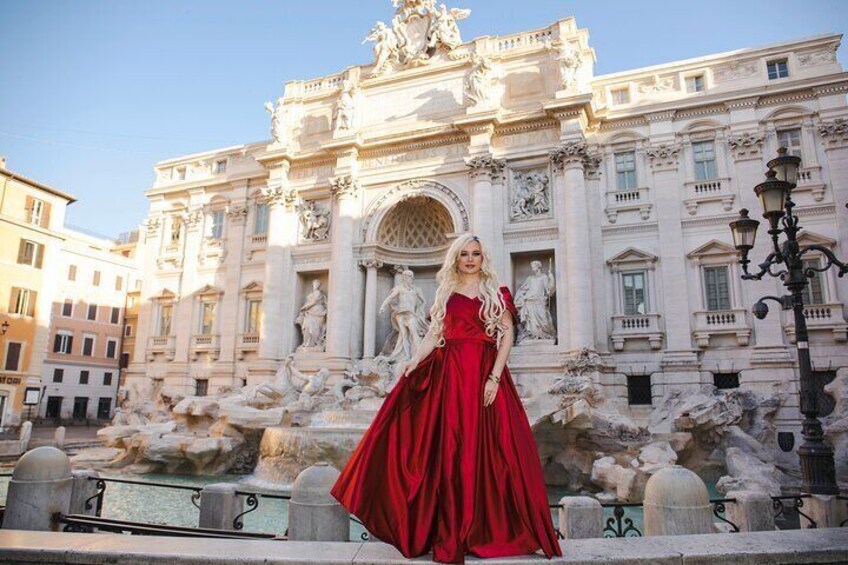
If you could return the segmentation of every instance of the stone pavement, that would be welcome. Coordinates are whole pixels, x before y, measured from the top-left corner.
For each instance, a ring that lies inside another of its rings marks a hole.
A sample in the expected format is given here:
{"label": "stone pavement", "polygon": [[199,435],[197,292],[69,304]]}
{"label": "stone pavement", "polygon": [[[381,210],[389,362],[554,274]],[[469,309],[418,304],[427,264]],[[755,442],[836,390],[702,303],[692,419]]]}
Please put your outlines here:
{"label": "stone pavement", "polygon": [[[23,565],[64,564],[108,565],[130,564],[134,565],[281,564],[358,564],[433,563],[427,556],[408,561],[392,546],[377,542],[314,542],[231,540],[148,537],[107,534],[76,534],[14,531],[0,530],[0,563]],[[808,563],[835,565],[848,565],[848,528],[829,529],[615,539],[594,539],[561,541],[564,556],[549,563],[632,565],[696,565],[709,564],[732,565],[796,565]],[[466,561],[493,564],[546,563],[543,556],[479,560],[470,556]]]}

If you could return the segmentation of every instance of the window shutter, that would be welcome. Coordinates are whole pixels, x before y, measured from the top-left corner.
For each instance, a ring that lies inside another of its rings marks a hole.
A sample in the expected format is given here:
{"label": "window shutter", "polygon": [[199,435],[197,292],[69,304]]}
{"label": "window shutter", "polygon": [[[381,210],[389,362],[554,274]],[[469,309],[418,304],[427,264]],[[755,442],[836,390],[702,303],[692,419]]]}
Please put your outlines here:
{"label": "window shutter", "polygon": [[19,250],[17,262],[18,264],[22,264],[24,263],[26,244],[26,240],[22,239],[21,239],[19,243]]}
{"label": "window shutter", "polygon": [[36,248],[35,267],[41,270],[42,265],[44,250],[44,244],[36,244]]}
{"label": "window shutter", "polygon": [[45,228],[49,228],[50,215],[51,209],[51,204],[46,202],[43,204],[43,208],[41,220],[41,227]]}
{"label": "window shutter", "polygon": [[61,335],[57,333],[54,338],[54,345],[53,352],[59,352],[61,348],[62,337]]}
{"label": "window shutter", "polygon": [[16,313],[17,304],[20,292],[20,289],[16,287],[12,287],[12,289],[9,306],[8,311],[12,313]]}
{"label": "window shutter", "polygon": [[27,195],[26,197],[25,204],[26,220],[28,223],[31,222],[34,205],[34,197]]}
{"label": "window shutter", "polygon": [[68,342],[67,340],[68,345],[67,349],[68,354],[72,354],[73,348],[73,335],[69,336],[68,337]]}
{"label": "window shutter", "polygon": [[29,298],[27,310],[27,316],[31,317],[35,317],[35,309],[38,295],[37,291],[32,291],[32,289],[29,293]]}

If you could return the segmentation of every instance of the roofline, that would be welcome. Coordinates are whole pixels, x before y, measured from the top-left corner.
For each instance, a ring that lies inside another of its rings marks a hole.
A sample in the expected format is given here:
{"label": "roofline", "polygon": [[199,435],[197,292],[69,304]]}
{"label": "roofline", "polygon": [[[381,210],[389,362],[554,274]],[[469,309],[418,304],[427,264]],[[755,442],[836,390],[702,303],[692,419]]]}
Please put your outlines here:
{"label": "roofline", "polygon": [[747,54],[751,55],[776,49],[799,45],[804,43],[827,42],[841,42],[842,33],[828,33],[755,47],[748,47],[714,54],[710,54],[679,60],[671,61],[654,65],[593,76],[591,83],[601,82],[636,74],[642,74],[653,71],[689,65],[698,62],[713,61],[725,58]]}
{"label": "roofline", "polygon": [[7,169],[0,167],[0,173],[7,175],[9,180],[18,180],[30,185],[35,188],[40,189],[59,197],[68,200],[68,205],[77,201],[75,197],[67,193],[58,190],[49,186],[31,179],[27,177],[11,171]]}

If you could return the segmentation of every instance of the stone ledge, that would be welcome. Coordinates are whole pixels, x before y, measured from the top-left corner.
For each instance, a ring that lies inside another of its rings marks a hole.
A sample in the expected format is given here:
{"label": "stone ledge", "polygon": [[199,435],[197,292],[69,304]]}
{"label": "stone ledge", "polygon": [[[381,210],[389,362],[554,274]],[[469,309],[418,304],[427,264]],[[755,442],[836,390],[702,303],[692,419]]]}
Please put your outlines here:
{"label": "stone ledge", "polygon": [[[130,564],[134,565],[279,564],[366,564],[433,563],[427,556],[408,561],[392,546],[376,542],[310,542],[231,540],[128,536],[111,534],[81,534],[11,531],[0,531],[0,562],[21,565],[65,564],[70,565],[101,565]],[[562,541],[563,556],[548,563],[635,565],[700,565],[704,564],[745,565],[848,564],[848,527],[831,529],[786,531],[615,539],[597,539]],[[483,560],[468,556],[467,561],[494,564],[546,563],[543,556],[530,557],[498,558]]]}

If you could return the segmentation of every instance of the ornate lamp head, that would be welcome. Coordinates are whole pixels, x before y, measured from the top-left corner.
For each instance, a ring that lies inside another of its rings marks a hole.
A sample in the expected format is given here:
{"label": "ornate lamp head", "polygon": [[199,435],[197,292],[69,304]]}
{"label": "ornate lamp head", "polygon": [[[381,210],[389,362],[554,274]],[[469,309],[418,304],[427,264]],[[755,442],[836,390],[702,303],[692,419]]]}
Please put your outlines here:
{"label": "ornate lamp head", "polygon": [[768,162],[768,168],[775,171],[777,180],[791,184],[790,190],[796,187],[797,183],[798,173],[801,161],[800,157],[788,155],[788,149],[781,146],[778,150],[778,157]]}
{"label": "ornate lamp head", "polygon": [[776,229],[778,221],[786,214],[784,209],[787,197],[793,185],[788,182],[780,180],[776,178],[777,174],[776,170],[770,169],[766,174],[766,180],[754,187],[754,190],[759,198],[764,211],[763,216],[769,220],[772,229]]}
{"label": "ornate lamp head", "polygon": [[749,218],[749,210],[742,208],[739,213],[740,218],[729,223],[732,234],[735,248],[742,253],[743,257],[746,257],[748,252],[753,248],[755,241],[757,229],[760,222]]}

